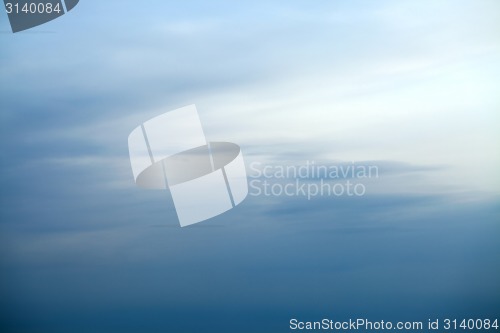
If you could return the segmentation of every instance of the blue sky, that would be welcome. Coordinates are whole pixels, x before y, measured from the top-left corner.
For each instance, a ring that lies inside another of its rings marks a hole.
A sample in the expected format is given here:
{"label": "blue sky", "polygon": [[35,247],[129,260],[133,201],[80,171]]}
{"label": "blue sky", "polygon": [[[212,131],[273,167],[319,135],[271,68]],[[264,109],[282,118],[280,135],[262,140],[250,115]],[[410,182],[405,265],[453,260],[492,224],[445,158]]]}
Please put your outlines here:
{"label": "blue sky", "polygon": [[[288,321],[292,316],[308,319],[361,317],[400,320],[426,320],[432,317],[498,315],[500,290],[499,203],[500,7],[498,1],[373,1],[201,2],[150,1],[146,2],[82,0],[73,11],[54,21],[26,32],[11,34],[6,14],[0,15],[1,218],[0,229],[0,325],[5,332],[288,332]],[[128,158],[127,136],[138,124],[165,111],[195,103],[209,139],[241,144],[247,165],[253,162],[276,165],[294,165],[313,160],[328,164],[356,162],[380,166],[380,177],[367,185],[367,195],[361,198],[248,197],[244,203],[228,213],[191,228],[179,228],[169,193],[135,188]]]}

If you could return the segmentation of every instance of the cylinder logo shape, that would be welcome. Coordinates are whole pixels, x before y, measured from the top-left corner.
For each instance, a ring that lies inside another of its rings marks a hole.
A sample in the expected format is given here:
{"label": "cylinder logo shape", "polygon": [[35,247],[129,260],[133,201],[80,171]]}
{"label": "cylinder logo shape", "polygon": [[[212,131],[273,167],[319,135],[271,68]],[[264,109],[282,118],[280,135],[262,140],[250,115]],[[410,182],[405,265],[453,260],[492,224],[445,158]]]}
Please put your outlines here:
{"label": "cylinder logo shape", "polygon": [[182,227],[203,221],[221,214],[231,209],[243,201],[248,193],[248,186],[245,165],[240,147],[234,143],[224,142],[207,142],[195,105],[191,105],[165,113],[147,121],[133,130],[128,139],[130,160],[135,182],[140,187],[152,189],[170,189],[179,222]]}

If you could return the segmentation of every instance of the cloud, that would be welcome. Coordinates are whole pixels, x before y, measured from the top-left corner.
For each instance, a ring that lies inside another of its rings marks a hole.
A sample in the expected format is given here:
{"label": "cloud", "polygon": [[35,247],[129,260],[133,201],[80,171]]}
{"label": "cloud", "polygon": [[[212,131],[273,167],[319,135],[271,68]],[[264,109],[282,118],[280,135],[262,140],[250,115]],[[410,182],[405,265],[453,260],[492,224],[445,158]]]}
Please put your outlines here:
{"label": "cloud", "polygon": [[[498,308],[498,224],[498,158],[499,14],[497,2],[347,2],[228,3],[223,1],[171,3],[157,0],[137,7],[117,1],[83,1],[75,11],[52,24],[52,34],[1,34],[1,158],[0,191],[1,307],[0,326],[66,331],[102,328],[106,331],[180,330],[182,322],[201,332],[193,317],[204,318],[221,332],[235,329],[224,325],[229,318],[255,332],[255,316],[271,330],[279,330],[292,312],[315,316],[333,308],[338,316],[362,312],[377,318],[385,311],[404,316],[401,298],[413,300],[404,304],[413,314],[427,318],[430,309],[461,313],[480,309],[483,316]],[[236,209],[194,228],[180,230],[168,191],[143,191],[134,186],[128,159],[127,136],[137,125],[159,114],[196,102],[208,139],[240,143],[247,163],[299,164],[311,159],[333,166],[345,163],[376,164],[381,172],[364,198],[324,198],[250,197]]]}

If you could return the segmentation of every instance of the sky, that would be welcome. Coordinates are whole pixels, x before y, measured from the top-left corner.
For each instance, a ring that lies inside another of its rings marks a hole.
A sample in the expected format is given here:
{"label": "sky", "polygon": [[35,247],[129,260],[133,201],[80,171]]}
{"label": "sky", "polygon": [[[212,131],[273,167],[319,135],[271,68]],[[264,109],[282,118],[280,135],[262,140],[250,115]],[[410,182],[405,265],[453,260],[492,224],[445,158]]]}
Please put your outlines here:
{"label": "sky", "polygon": [[[500,307],[500,225],[500,96],[500,3],[496,1],[261,1],[243,2],[82,0],[71,12],[44,25],[12,35],[6,13],[0,14],[0,207],[0,328],[4,332],[288,332],[290,318],[305,320],[367,318],[374,320],[426,320],[430,318],[472,318],[498,315]],[[249,196],[242,204],[222,215],[191,227],[180,228],[169,192],[139,189],[134,183],[128,155],[127,137],[136,126],[155,116],[189,104],[196,104],[208,140],[239,143],[251,178],[251,164],[278,166],[302,165],[311,160],[323,165],[374,165],[380,170],[378,178],[365,180],[366,194],[360,197]]]}

